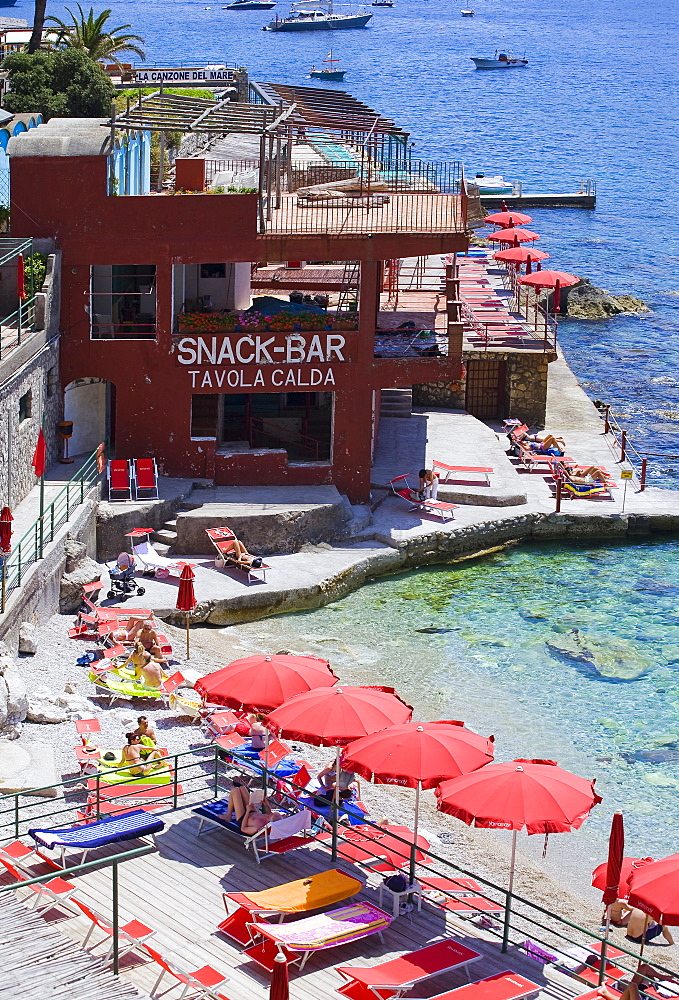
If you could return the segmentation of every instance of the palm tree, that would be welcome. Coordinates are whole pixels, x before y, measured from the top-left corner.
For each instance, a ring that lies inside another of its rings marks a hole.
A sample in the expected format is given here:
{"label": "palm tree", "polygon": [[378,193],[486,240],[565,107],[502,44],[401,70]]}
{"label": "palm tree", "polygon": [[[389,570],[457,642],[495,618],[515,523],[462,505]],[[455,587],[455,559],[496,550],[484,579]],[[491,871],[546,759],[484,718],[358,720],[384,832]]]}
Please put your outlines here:
{"label": "palm tree", "polygon": [[43,28],[45,18],[46,4],[47,0],[35,0],[35,4],[34,21],[32,33],[27,49],[28,53],[35,53],[41,45]]}
{"label": "palm tree", "polygon": [[114,28],[107,28],[106,24],[112,13],[111,9],[107,9],[95,17],[94,9],[90,8],[89,14],[86,16],[81,6],[77,3],[78,17],[70,9],[66,8],[72,22],[68,24],[55,17],[51,17],[46,20],[52,23],[58,31],[57,42],[68,47],[84,50],[94,61],[105,59],[118,62],[117,57],[125,53],[133,53],[145,61],[145,53],[134,42],[144,43],[144,39],[135,34],[120,34],[132,26],[127,24]]}

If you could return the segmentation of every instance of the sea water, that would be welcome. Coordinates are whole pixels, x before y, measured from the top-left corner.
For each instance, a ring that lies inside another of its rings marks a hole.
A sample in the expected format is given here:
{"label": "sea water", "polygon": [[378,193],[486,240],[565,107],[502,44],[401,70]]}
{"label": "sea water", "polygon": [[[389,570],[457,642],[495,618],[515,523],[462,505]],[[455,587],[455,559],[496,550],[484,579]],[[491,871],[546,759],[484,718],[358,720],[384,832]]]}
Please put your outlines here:
{"label": "sea water", "polygon": [[[624,810],[628,854],[661,857],[676,851],[679,818],[679,543],[663,541],[640,545],[520,546],[487,558],[380,579],[325,608],[238,627],[242,642],[261,651],[284,648],[325,657],[344,682],[360,684],[391,683],[414,708],[414,719],[459,719],[484,735],[494,734],[497,760],[548,758],[587,778],[596,778],[596,788],[604,800],[577,835],[554,838],[551,851],[560,865],[573,860],[581,882],[604,857],[613,810]],[[532,852],[542,849],[542,838],[533,837]]]}
{"label": "sea water", "polygon": [[[672,1],[600,0],[477,0],[474,19],[459,16],[466,3],[443,0],[396,0],[393,9],[376,8],[369,28],[345,32],[272,33],[261,31],[272,11],[230,12],[211,0],[107,0],[113,25],[128,24],[145,39],[148,61],[161,65],[225,63],[247,67],[252,79],[346,90],[411,132],[415,155],[432,160],[463,160],[468,172],[501,173],[533,190],[574,191],[584,177],[597,180],[597,210],[529,210],[551,266],[584,276],[615,293],[630,293],[649,303],[653,313],[598,322],[562,322],[559,335],[568,360],[589,395],[610,402],[637,449],[667,457],[650,460],[649,480],[670,485],[679,477],[679,279],[676,274],[679,261],[679,37],[676,6]],[[470,56],[491,55],[497,47],[528,56],[528,67],[503,71],[475,71]],[[344,83],[329,84],[308,79],[309,68],[324,59],[330,47],[348,71]],[[33,0],[20,0],[11,13],[32,20]],[[64,16],[62,4],[50,2],[48,13]],[[289,7],[281,0],[273,12],[283,17]]]}

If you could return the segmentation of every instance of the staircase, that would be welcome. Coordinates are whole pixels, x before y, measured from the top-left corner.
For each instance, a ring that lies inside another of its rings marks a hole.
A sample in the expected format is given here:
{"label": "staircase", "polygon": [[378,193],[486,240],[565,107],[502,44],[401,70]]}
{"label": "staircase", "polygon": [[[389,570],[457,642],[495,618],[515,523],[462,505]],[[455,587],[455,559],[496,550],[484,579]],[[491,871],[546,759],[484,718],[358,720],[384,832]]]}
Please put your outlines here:
{"label": "staircase", "polygon": [[[162,527],[156,530],[151,534],[151,538],[154,543],[154,548],[162,555],[167,556],[177,539],[177,522],[176,517],[166,521]],[[183,506],[180,510],[188,509]]]}
{"label": "staircase", "polygon": [[386,417],[410,418],[412,411],[412,387],[401,387],[399,388],[382,389],[381,393],[380,416]]}

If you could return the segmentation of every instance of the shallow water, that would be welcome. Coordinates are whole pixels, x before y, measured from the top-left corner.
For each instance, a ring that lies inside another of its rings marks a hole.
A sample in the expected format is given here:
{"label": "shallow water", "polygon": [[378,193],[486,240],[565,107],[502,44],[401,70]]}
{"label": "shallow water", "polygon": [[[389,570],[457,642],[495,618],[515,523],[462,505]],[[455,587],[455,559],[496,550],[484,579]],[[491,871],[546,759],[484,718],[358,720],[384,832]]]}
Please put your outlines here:
{"label": "shallow water", "polygon": [[[453,567],[433,568],[376,581],[326,608],[239,627],[240,638],[266,650],[286,648],[325,656],[345,682],[393,684],[414,707],[416,719],[459,718],[482,734],[496,734],[496,759],[547,758],[596,781],[604,801],[577,835],[556,838],[558,863],[596,864],[603,858],[612,812],[624,809],[628,854],[662,856],[676,851],[679,800],[679,542],[662,542],[634,546],[580,546],[574,550],[555,545],[528,546]],[[550,651],[548,645],[577,634],[584,645],[594,640],[622,652],[623,672],[634,666],[641,674],[634,681],[602,677],[590,666]],[[542,848],[542,838],[533,837],[531,854]]]}

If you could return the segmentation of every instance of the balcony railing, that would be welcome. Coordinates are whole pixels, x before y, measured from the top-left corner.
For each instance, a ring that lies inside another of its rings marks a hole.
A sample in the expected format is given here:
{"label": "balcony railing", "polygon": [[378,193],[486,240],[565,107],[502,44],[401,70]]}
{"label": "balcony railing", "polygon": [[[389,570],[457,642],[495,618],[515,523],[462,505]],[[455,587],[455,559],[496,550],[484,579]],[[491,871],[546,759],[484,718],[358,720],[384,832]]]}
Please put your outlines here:
{"label": "balcony railing", "polygon": [[21,345],[24,340],[36,329],[36,296],[33,297],[20,304],[18,309],[7,317],[0,319],[0,360],[4,359],[10,351]]}

